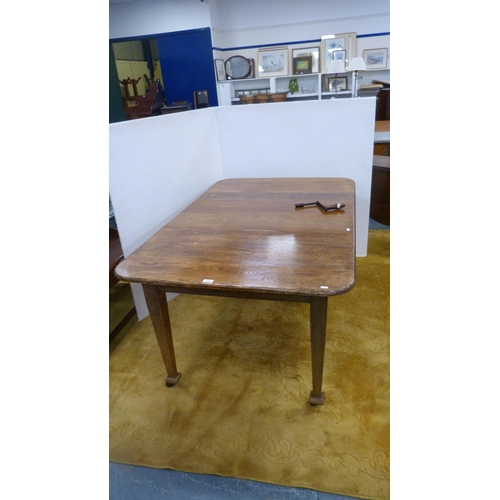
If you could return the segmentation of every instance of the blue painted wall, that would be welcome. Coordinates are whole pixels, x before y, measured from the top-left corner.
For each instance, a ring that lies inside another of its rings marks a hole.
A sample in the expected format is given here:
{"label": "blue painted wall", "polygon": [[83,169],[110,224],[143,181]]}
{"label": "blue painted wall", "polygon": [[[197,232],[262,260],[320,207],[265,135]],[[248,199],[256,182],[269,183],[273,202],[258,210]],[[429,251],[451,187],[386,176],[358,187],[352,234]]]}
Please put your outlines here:
{"label": "blue painted wall", "polygon": [[193,92],[197,90],[208,90],[210,107],[218,106],[215,71],[214,66],[210,27],[200,29],[157,35],[156,38],[164,85],[167,105],[174,101],[186,100],[194,105]]}

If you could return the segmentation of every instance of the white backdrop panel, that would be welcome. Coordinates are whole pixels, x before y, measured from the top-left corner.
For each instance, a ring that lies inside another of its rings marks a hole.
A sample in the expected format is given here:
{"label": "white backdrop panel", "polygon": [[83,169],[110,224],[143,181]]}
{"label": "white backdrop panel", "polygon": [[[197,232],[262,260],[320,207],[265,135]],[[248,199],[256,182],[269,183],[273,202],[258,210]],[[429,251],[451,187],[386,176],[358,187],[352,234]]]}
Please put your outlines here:
{"label": "white backdrop panel", "polygon": [[366,256],[368,233],[374,135],[375,97],[362,98],[247,105],[218,108],[219,134],[224,178],[253,177],[346,177],[354,180],[356,184],[356,256]]}
{"label": "white backdrop panel", "polygon": [[[222,179],[222,173],[217,122],[214,108],[179,113],[110,124],[110,165],[109,169],[110,193],[122,245],[126,257],[216,182]],[[132,289],[139,319],[146,317],[148,313],[141,285],[133,285]]]}

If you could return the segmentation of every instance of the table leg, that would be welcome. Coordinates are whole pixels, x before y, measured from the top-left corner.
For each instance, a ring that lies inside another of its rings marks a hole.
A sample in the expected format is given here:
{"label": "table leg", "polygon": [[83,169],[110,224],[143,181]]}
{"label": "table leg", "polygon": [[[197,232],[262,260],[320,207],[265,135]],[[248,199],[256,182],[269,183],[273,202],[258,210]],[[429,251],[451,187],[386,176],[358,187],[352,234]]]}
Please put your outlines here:
{"label": "table leg", "polygon": [[322,387],[324,358],[326,330],[327,308],[327,297],[316,297],[311,299],[310,304],[310,319],[311,341],[312,367],[312,376],[313,388],[310,394],[309,403],[313,405],[317,405],[324,404],[324,392],[321,391]]}
{"label": "table leg", "polygon": [[170,321],[166,296],[165,292],[161,292],[153,285],[145,285],[144,283],[143,288],[149,312],[165,366],[167,371],[166,385],[170,387],[176,384],[179,380],[181,375],[177,370]]}

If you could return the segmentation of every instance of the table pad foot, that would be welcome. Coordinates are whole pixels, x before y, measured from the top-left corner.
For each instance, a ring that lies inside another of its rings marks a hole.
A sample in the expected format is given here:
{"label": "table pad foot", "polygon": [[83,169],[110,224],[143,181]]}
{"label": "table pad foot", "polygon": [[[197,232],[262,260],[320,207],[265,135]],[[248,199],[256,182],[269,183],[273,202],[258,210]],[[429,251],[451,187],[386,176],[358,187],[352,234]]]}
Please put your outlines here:
{"label": "table pad foot", "polygon": [[178,373],[173,377],[169,376],[166,379],[166,386],[169,387],[176,385],[179,380],[182,374]]}
{"label": "table pad foot", "polygon": [[308,402],[313,405],[320,405],[324,404],[324,397],[325,393],[323,392],[320,393],[322,394],[318,397],[313,395],[313,391],[311,391],[310,397]]}

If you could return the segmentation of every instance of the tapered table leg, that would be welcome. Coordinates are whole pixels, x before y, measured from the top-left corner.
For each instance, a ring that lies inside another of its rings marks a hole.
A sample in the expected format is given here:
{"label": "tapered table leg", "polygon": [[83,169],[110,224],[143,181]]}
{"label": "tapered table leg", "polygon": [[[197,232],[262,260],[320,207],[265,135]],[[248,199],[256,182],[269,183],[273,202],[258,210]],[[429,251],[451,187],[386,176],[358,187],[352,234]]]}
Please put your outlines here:
{"label": "tapered table leg", "polygon": [[310,394],[309,403],[313,405],[319,405],[324,404],[324,393],[322,390],[323,370],[326,332],[327,308],[327,297],[316,297],[311,299],[310,304],[310,319],[311,341],[312,371],[312,378],[313,388]]}
{"label": "tapered table leg", "polygon": [[155,286],[143,284],[143,288],[153,327],[155,332],[162,356],[167,372],[166,384],[169,388],[174,385],[179,381],[181,374],[177,371],[175,357],[167,300],[165,292],[161,292]]}

